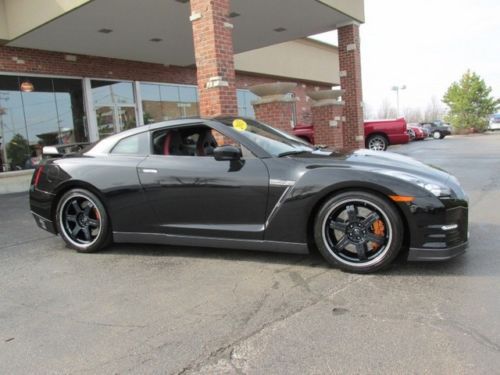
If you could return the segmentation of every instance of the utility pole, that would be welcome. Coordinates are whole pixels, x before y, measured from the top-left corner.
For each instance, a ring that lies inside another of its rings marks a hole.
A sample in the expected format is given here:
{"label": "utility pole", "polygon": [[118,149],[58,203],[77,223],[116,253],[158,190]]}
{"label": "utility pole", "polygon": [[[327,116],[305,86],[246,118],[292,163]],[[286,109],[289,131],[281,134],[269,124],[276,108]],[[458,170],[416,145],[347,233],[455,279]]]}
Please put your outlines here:
{"label": "utility pole", "polygon": [[7,153],[6,146],[6,141],[4,131],[4,124],[3,117],[6,113],[6,108],[2,107],[2,100],[8,101],[9,99],[8,94],[4,93],[5,92],[0,92],[0,129],[1,131],[0,135],[1,137],[0,142],[2,146],[1,148],[2,156],[2,171],[4,172],[8,171]]}
{"label": "utility pole", "polygon": [[400,90],[404,90],[406,89],[406,85],[401,85],[399,86],[392,86],[391,90],[395,91],[396,92],[397,110],[397,115],[399,118],[400,114],[400,105],[399,94]]}

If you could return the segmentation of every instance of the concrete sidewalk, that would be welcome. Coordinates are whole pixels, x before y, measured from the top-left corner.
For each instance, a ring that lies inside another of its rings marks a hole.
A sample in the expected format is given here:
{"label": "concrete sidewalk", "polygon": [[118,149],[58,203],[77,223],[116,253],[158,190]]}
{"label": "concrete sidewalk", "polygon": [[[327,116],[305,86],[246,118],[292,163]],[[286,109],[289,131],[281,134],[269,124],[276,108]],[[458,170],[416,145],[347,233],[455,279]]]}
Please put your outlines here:
{"label": "concrete sidewalk", "polygon": [[34,170],[23,170],[19,171],[15,171],[4,173],[0,173],[0,195],[3,194],[26,192],[28,191],[32,175]]}

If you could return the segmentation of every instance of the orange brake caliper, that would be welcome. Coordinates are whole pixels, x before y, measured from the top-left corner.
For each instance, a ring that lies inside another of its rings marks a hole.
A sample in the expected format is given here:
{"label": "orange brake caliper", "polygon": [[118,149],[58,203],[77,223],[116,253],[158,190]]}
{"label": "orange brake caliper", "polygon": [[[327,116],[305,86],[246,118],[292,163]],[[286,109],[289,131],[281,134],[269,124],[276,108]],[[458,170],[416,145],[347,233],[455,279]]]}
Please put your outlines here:
{"label": "orange brake caliper", "polygon": [[[382,220],[378,219],[372,225],[372,229],[374,234],[377,236],[381,237],[385,235],[385,228],[384,224]],[[376,250],[381,246],[375,243],[373,245],[373,250]]]}

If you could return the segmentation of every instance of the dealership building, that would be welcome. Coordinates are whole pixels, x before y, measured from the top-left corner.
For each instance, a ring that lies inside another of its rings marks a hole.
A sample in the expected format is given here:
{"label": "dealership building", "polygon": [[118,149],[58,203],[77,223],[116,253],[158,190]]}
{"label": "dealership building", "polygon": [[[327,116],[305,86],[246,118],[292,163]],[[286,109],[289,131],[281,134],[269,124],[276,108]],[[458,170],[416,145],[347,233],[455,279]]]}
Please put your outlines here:
{"label": "dealership building", "polygon": [[[0,0],[0,118],[3,173],[0,182],[8,175],[20,175],[35,164],[42,146],[47,145],[93,142],[124,129],[180,117],[234,115],[253,117],[288,131],[299,125],[314,125],[317,142],[348,149],[363,145],[362,105],[359,26],[364,20],[363,0],[59,0]],[[309,36],[332,30],[338,30],[338,47],[313,40]]]}

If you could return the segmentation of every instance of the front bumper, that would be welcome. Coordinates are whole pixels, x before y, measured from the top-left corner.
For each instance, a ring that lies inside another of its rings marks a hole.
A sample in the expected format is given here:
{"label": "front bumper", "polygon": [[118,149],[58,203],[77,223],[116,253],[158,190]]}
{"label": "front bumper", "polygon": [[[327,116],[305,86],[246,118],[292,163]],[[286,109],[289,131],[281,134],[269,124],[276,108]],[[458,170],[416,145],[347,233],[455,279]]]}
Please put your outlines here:
{"label": "front bumper", "polygon": [[444,261],[455,257],[463,254],[468,246],[468,241],[459,245],[447,248],[409,248],[408,261]]}
{"label": "front bumper", "polygon": [[433,197],[423,198],[417,198],[409,206],[411,213],[408,223],[410,231],[409,251],[407,260],[412,261],[437,261],[449,259],[462,254],[468,246],[469,235],[468,220],[468,200],[462,189],[457,186],[453,186],[454,190],[459,194],[453,198],[446,198],[438,199]]}

